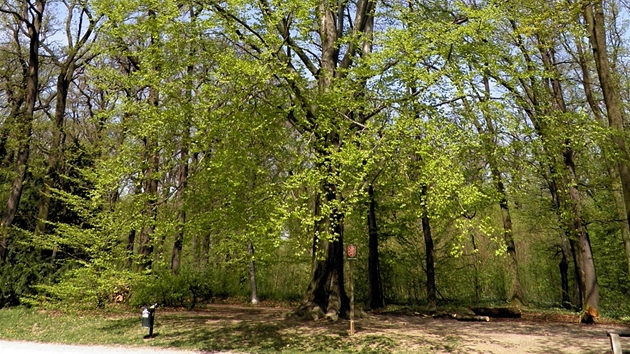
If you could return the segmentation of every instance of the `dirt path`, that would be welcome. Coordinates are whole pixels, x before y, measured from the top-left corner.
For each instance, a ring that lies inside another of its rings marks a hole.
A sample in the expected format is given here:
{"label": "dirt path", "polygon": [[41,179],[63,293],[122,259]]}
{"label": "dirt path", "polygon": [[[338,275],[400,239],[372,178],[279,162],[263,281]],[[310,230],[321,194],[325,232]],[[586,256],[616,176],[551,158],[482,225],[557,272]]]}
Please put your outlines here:
{"label": "dirt path", "polygon": [[[514,354],[523,353],[556,354],[598,354],[611,352],[606,332],[611,329],[623,329],[621,325],[607,324],[583,325],[576,322],[568,323],[557,322],[557,319],[525,315],[523,319],[495,320],[488,322],[464,322],[451,319],[437,319],[421,316],[389,315],[373,315],[356,321],[357,334],[352,337],[348,336],[348,321],[342,320],[332,323],[325,320],[309,321],[287,318],[288,309],[260,308],[232,306],[211,306],[203,316],[207,315],[206,324],[223,324],[255,326],[258,324],[268,326],[269,332],[260,336],[259,341],[274,336],[293,349],[303,349],[307,352],[320,352],[311,346],[300,348],[302,341],[292,342],[286,339],[293,336],[298,338],[311,337],[327,338],[327,342],[344,342],[358,350],[387,353],[391,352],[412,353],[469,353]],[[559,320],[572,321],[571,317],[565,317]],[[630,340],[625,345],[630,349]]]}
{"label": "dirt path", "polygon": [[394,316],[380,316],[372,320],[361,329],[360,335],[379,332],[385,334],[390,333],[395,336],[401,335],[407,337],[408,347],[412,352],[415,348],[418,352],[448,353],[477,353],[508,354],[525,353],[556,354],[575,353],[585,354],[606,353],[610,351],[609,342],[606,336],[606,330],[621,327],[608,325],[596,325],[586,326],[575,323],[571,324],[547,322],[517,321],[518,320],[483,322],[465,322],[443,319],[430,319]]}

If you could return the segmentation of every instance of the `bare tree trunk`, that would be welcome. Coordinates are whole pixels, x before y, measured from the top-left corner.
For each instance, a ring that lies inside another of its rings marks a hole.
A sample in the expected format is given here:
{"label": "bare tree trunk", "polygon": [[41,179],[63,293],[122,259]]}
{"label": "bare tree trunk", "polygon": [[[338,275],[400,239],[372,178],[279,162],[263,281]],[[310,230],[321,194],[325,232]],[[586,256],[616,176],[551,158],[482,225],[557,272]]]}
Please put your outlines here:
{"label": "bare tree trunk", "polygon": [[248,242],[248,252],[250,257],[249,266],[249,276],[251,295],[251,303],[255,305],[259,302],[257,295],[256,276],[255,270],[254,253],[254,249],[253,244],[250,239]]}
{"label": "bare tree trunk", "polygon": [[[150,136],[144,136],[142,139],[145,151],[145,162],[147,166],[144,172],[144,194],[146,195],[145,224],[142,229],[139,236],[139,249],[140,261],[138,266],[140,270],[152,268],[154,244],[153,236],[157,219],[158,182],[159,160],[159,154],[158,143]],[[149,88],[148,102],[150,109],[156,109],[159,104],[159,93],[157,87],[151,86]],[[152,47],[157,45],[158,39],[152,35],[151,43]],[[147,15],[151,18],[156,16],[155,10],[149,10]],[[159,67],[153,67],[154,71],[159,72]]]}
{"label": "bare tree trunk", "polygon": [[[159,168],[159,154],[157,145],[152,137],[144,137],[143,140],[146,155],[146,161],[148,165],[144,173],[144,194],[146,195],[145,224],[140,232],[139,239],[140,244],[139,249],[140,260],[139,267],[140,270],[152,267],[152,256],[154,245],[154,241],[152,238],[155,228],[155,224],[157,216],[158,180],[156,176]],[[149,100],[152,105],[157,106],[157,89],[150,88]]]}
{"label": "bare tree trunk", "polygon": [[134,229],[130,230],[127,237],[126,252],[126,267],[130,270],[133,264],[133,255],[135,243],[136,235],[136,231],[137,230]]}
{"label": "bare tree trunk", "polygon": [[[568,194],[561,215],[571,215],[565,219],[570,240],[575,241],[577,246],[576,250],[580,287],[580,291],[583,297],[582,302],[583,315],[582,322],[591,323],[594,317],[598,317],[599,297],[597,280],[590,240],[582,221],[581,198],[577,186],[577,178],[574,159],[574,153],[571,147],[571,141],[566,138],[562,151],[563,161],[566,172],[564,193]],[[546,81],[547,89],[553,97],[552,103],[559,112],[566,113],[567,111],[560,80],[555,76]],[[546,69],[551,73],[555,73],[556,67],[555,52],[550,48],[540,49],[542,59]]]}
{"label": "bare tree trunk", "polygon": [[[313,275],[304,300],[296,311],[298,316],[317,319],[325,316],[332,320],[337,320],[339,316],[346,316],[349,311],[349,299],[345,291],[343,255],[343,217],[336,208],[328,215],[323,216],[320,220],[316,221],[313,248]],[[326,195],[326,202],[331,203],[338,199],[336,186],[327,183],[323,189],[328,191]],[[316,206],[316,212],[322,210]]]}
{"label": "bare tree trunk", "polygon": [[[26,106],[26,110],[23,114],[19,114],[16,121],[20,139],[15,167],[16,175],[13,181],[4,213],[0,222],[0,263],[4,262],[7,256],[8,240],[9,230],[13,223],[21,198],[23,186],[25,180],[28,167],[30,148],[30,143],[34,113],[38,92],[39,58],[40,32],[46,0],[38,0],[33,3],[27,0],[24,5],[32,9],[24,11],[23,17],[16,13],[19,17],[23,18],[24,23],[27,27],[29,40],[29,53],[25,102]],[[30,22],[26,19],[32,15],[32,19]]]}
{"label": "bare tree trunk", "polygon": [[[627,191],[621,178],[621,171],[618,160],[616,171],[613,165],[613,160],[609,157],[615,155],[616,151],[626,148],[625,141],[617,141],[613,140],[615,147],[611,153],[606,146],[602,146],[602,153],[605,161],[604,161],[611,183],[611,190],[615,203],[618,219],[626,256],[626,261],[628,269],[628,277],[630,277],[630,222],[627,209],[630,206],[625,197]],[[610,128],[610,123],[613,119],[606,120],[602,115],[600,109],[595,100],[592,85],[592,81],[585,54],[584,53],[581,40],[576,40],[576,47],[579,61],[583,77],[583,87],[587,101],[595,118],[605,127]],[[618,134],[624,130],[623,123],[621,127],[617,126],[613,129],[613,134]],[[616,89],[611,93],[608,87],[608,95],[616,94]],[[597,58],[598,54],[595,60],[602,60],[602,58]],[[591,19],[591,26],[595,26]],[[601,70],[605,70],[605,63]]]}
{"label": "bare tree trunk", "polygon": [[427,300],[429,311],[433,311],[437,309],[436,300],[435,269],[434,264],[434,245],[430,226],[430,222],[427,209],[425,205],[425,200],[427,196],[427,186],[422,184],[421,197],[421,201],[424,209],[422,215],[422,226],[425,245],[425,255],[426,267],[427,281],[426,285],[427,289]]}
{"label": "bare tree trunk", "polygon": [[158,181],[156,176],[159,163],[158,153],[156,144],[145,137],[143,140],[147,155],[147,162],[149,165],[144,174],[144,194],[147,196],[145,212],[145,224],[141,230],[139,237],[139,249],[140,261],[138,265],[138,270],[151,269],[153,261],[152,257],[154,246],[154,241],[152,237],[155,229],[155,224],[157,217],[157,203]]}
{"label": "bare tree trunk", "polygon": [[[178,205],[177,218],[178,226],[174,244],[173,246],[171,260],[171,269],[173,274],[178,274],[181,261],[181,254],[183,242],[186,219],[186,212],[184,204],[185,191],[187,182],[188,172],[188,150],[186,146],[188,139],[185,139],[181,151],[182,162],[180,163],[178,177],[178,189],[177,193]],[[186,134],[190,134],[187,131]]]}
{"label": "bare tree trunk", "polygon": [[373,184],[368,185],[368,194],[370,201],[368,213],[368,227],[369,239],[368,262],[369,297],[369,305],[371,309],[377,309],[385,306],[380,272],[379,255],[379,248],[378,231],[376,217],[376,202],[374,196]]}

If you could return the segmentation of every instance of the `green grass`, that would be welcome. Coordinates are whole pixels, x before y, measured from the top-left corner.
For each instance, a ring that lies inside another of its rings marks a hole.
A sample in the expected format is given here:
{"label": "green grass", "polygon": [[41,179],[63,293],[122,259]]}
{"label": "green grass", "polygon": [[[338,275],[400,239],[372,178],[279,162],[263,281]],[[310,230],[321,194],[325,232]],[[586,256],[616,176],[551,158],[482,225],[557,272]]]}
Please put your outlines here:
{"label": "green grass", "polygon": [[146,341],[142,338],[149,332],[140,326],[140,313],[117,313],[105,312],[74,313],[50,312],[22,308],[0,309],[0,339],[48,342],[71,344],[92,344],[142,346],[151,346],[208,351],[232,351],[243,353],[383,353],[397,352],[404,353],[409,349],[403,344],[409,340],[402,334],[364,333],[352,337],[347,334],[347,321],[330,322],[324,321],[303,321],[292,319],[284,319],[279,311],[270,313],[254,308],[248,309],[210,309],[203,311],[156,311],[155,338]]}

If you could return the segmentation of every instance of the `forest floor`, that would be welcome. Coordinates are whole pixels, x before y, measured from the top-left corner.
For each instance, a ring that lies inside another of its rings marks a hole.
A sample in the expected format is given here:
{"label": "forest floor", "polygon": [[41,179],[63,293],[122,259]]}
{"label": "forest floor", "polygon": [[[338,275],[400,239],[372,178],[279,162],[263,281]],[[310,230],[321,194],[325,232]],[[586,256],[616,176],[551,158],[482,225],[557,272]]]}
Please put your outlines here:
{"label": "forest floor", "polygon": [[[489,322],[465,322],[447,318],[436,318],[409,311],[385,311],[381,313],[370,313],[355,322],[356,334],[349,336],[349,321],[341,319],[333,323],[327,320],[310,321],[295,318],[288,307],[254,306],[231,304],[212,304],[194,311],[159,308],[156,313],[155,338],[148,340],[141,339],[147,330],[140,328],[138,314],[122,313],[96,313],[77,315],[31,310],[0,310],[0,339],[11,340],[139,347],[158,347],[197,351],[203,353],[487,353],[593,354],[610,352],[606,330],[625,328],[621,324],[603,320],[593,325],[579,325],[577,315],[548,312],[524,312],[521,319],[493,319]],[[624,346],[630,347],[630,340]]]}

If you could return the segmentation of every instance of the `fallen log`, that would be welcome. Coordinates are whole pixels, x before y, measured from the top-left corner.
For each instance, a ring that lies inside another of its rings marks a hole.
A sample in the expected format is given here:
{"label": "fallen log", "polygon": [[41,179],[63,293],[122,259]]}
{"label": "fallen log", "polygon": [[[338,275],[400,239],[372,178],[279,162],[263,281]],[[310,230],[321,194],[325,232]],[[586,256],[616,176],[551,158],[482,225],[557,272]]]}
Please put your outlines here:
{"label": "fallen log", "polygon": [[521,318],[521,310],[516,307],[474,307],[470,309],[477,315],[480,316],[485,316],[499,318]]}
{"label": "fallen log", "polygon": [[490,320],[491,319],[487,316],[476,316],[462,315],[456,314],[452,316],[459,321],[478,321],[489,322]]}

